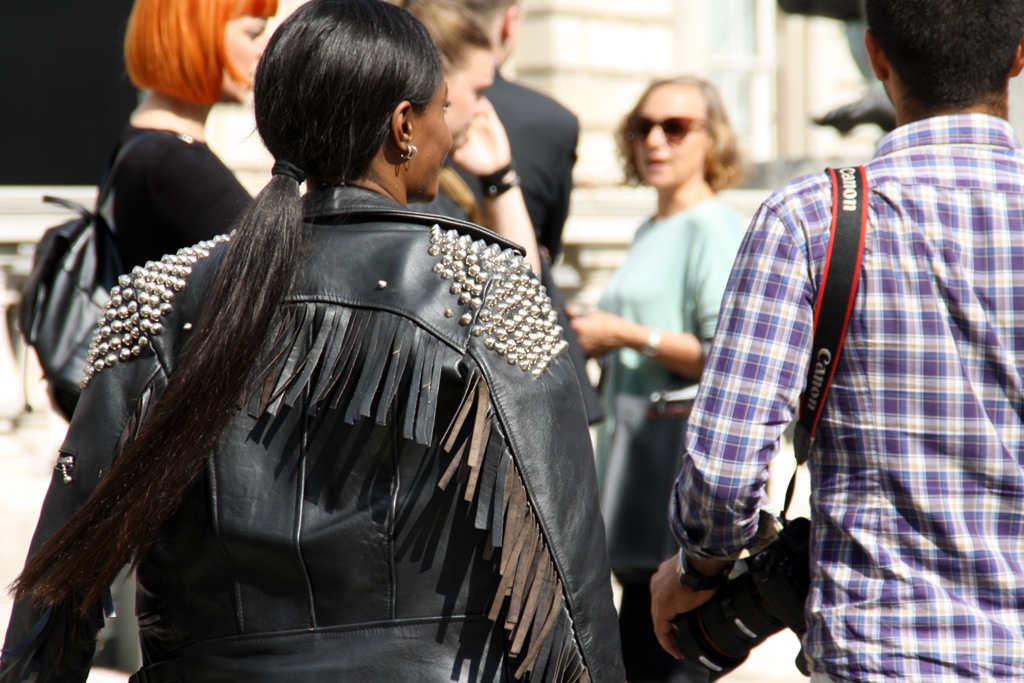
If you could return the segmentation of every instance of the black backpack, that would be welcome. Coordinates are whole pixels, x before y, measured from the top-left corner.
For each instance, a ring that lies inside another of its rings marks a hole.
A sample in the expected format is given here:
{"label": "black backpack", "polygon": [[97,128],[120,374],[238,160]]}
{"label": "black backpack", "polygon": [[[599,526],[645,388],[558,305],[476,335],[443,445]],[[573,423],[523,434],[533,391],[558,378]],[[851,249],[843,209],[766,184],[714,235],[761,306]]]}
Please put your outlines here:
{"label": "black backpack", "polygon": [[142,133],[123,145],[107,166],[98,194],[95,208],[92,212],[73,201],[44,195],[43,201],[60,205],[78,213],[78,217],[46,230],[36,247],[31,271],[24,285],[18,311],[18,325],[26,344],[35,349],[55,408],[69,420],[81,391],[80,381],[85,377],[84,368],[92,335],[104,311],[112,289],[123,272],[122,261],[113,236],[110,197],[114,176],[127,151],[149,133]]}

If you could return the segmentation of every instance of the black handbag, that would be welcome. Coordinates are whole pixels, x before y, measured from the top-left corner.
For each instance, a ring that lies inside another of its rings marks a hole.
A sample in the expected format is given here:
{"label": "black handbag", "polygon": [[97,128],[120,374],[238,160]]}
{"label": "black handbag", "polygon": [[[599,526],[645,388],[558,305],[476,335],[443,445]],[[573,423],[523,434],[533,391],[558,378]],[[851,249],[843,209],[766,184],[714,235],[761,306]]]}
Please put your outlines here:
{"label": "black handbag", "polygon": [[114,240],[109,202],[114,176],[127,152],[139,141],[153,133],[142,133],[128,141],[109,162],[99,189],[95,210],[90,211],[73,201],[44,195],[43,201],[60,205],[78,213],[77,217],[47,230],[36,246],[32,269],[23,287],[18,308],[18,326],[27,345],[35,349],[55,408],[69,421],[79,397],[91,336],[104,311],[110,292],[123,272],[122,260]]}
{"label": "black handbag", "polygon": [[686,424],[692,409],[697,385],[680,390],[656,392],[649,397],[621,394],[615,398],[615,428],[608,454],[602,500],[611,568],[622,579],[645,580],[665,558],[678,551],[678,544],[668,524],[668,507],[673,485],[680,471]]}

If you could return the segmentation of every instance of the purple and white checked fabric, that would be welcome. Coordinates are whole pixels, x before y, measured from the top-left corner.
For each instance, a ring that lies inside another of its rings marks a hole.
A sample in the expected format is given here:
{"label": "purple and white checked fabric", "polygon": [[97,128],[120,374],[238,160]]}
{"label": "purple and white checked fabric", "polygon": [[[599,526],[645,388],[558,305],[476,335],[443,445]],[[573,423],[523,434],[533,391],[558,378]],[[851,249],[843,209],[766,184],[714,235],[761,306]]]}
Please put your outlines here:
{"label": "purple and white checked fabric", "polygon": [[[804,644],[815,670],[837,681],[1024,681],[1024,193],[1024,151],[1007,122],[984,114],[938,117],[902,126],[887,136],[867,168],[870,208],[864,260],[855,310],[812,454],[813,584],[808,603],[809,631]],[[757,213],[737,257],[687,436],[687,452],[672,504],[675,532],[690,554],[713,557],[733,555],[753,541],[769,464],[785,427],[794,419],[809,360],[814,306],[829,238],[831,189],[823,173],[794,181],[771,196]]]}

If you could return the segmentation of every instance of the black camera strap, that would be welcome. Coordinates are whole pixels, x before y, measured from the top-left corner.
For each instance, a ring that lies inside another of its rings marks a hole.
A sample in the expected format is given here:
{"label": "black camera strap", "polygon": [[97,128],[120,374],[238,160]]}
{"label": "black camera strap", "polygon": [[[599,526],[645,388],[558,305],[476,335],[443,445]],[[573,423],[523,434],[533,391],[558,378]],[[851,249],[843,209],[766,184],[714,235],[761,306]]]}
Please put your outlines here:
{"label": "black camera strap", "polygon": [[[867,181],[864,166],[826,169],[831,180],[833,197],[831,230],[825,267],[814,313],[814,335],[805,391],[801,396],[800,411],[794,442],[794,450],[798,466],[806,462],[813,446],[817,426],[842,349],[854,304],[859,281],[867,221]],[[792,498],[796,476],[795,472],[787,490],[783,520]]]}
{"label": "black camera strap", "polygon": [[[864,167],[826,169],[832,184],[832,219],[825,263],[814,312],[812,350],[805,389],[801,397],[794,449],[798,466],[789,483],[781,519],[783,526],[777,537],[769,538],[746,558],[748,583],[741,585],[738,577],[728,583],[704,605],[677,618],[676,643],[686,658],[707,670],[713,682],[741,665],[752,648],[785,626],[801,637],[807,632],[804,609],[811,580],[810,545],[810,519],[803,517],[786,520],[800,466],[806,462],[813,447],[816,429],[843,346],[859,282],[867,217],[867,181]],[[802,648],[796,659],[796,667],[806,676],[812,676]]]}

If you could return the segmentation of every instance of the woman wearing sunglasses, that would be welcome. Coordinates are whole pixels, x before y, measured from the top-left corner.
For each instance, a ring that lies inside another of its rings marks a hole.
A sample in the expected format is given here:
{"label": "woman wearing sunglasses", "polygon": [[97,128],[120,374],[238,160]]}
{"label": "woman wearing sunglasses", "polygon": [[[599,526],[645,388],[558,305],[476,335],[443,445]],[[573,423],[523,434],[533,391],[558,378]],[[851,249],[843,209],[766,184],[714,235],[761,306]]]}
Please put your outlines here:
{"label": "woman wearing sunglasses", "polygon": [[[740,215],[715,195],[738,180],[740,170],[736,139],[716,88],[703,79],[687,76],[651,83],[619,128],[617,140],[628,184],[646,184],[658,191],[656,212],[637,230],[626,261],[609,282],[595,312],[574,318],[572,325],[587,355],[603,359],[602,394],[607,414],[614,416],[620,395],[646,397],[654,392],[697,384],[715,328],[725,284],[746,225]],[[613,557],[613,569],[623,588],[619,619],[627,678],[631,681],[703,680],[687,676],[686,662],[677,662],[659,649],[651,627],[648,581],[657,563],[636,557],[625,561]],[[598,429],[598,472],[609,473],[609,455],[616,424],[610,419]],[[650,519],[651,528],[635,530],[656,542],[672,542],[665,512]],[[627,477],[605,476],[603,500],[615,495],[636,496],[635,492],[614,491]],[[646,494],[654,497],[663,489],[666,506],[672,481],[652,482]],[[650,554],[659,557],[660,547]]]}

